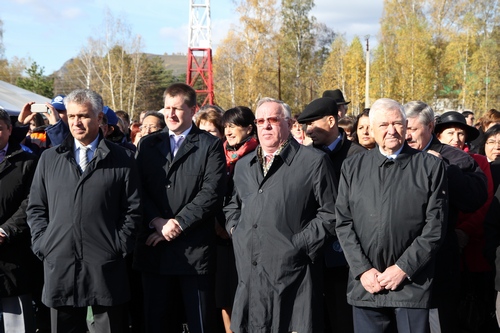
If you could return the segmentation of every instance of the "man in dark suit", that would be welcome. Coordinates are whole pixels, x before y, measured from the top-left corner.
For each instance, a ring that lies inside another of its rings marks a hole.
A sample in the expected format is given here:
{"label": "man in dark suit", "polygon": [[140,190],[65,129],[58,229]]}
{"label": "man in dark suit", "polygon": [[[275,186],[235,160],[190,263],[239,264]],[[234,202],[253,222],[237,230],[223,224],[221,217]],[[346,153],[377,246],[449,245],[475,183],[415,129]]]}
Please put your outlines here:
{"label": "man in dark suit", "polygon": [[[338,105],[331,97],[324,97],[312,101],[299,116],[297,121],[305,126],[306,135],[312,139],[314,147],[326,151],[334,166],[336,187],[337,189],[342,164],[346,158],[354,154],[366,151],[363,147],[349,140],[343,129],[338,127]],[[337,237],[332,237],[325,247],[325,265],[324,274],[325,284],[324,289],[326,312],[325,324],[326,332],[353,332],[352,308],[347,302],[347,282],[349,269]]]}
{"label": "man in dark suit", "polygon": [[196,93],[190,86],[180,83],[169,86],[164,94],[165,100],[164,114],[168,130],[150,134],[140,141],[136,156],[142,180],[144,209],[144,230],[139,237],[134,266],[142,272],[144,292],[146,332],[176,332],[178,319],[176,312],[183,302],[190,333],[213,332],[215,315],[213,274],[215,236],[214,225],[214,213],[220,209],[225,191],[225,159],[221,140],[197,128],[191,121],[196,109]]}
{"label": "man in dark suit", "polygon": [[45,150],[37,167],[31,188],[27,213],[32,239],[32,251],[43,261],[44,271],[43,303],[51,308],[51,318],[52,332],[71,333],[83,333],[87,332],[86,321],[88,306],[92,307],[95,332],[123,333],[124,305],[130,298],[130,290],[127,275],[125,256],[133,251],[137,228],[141,218],[139,179],[133,154],[103,138],[99,125],[103,116],[103,101],[100,95],[88,89],[79,89],[70,93],[65,100],[70,133],[60,145]]}

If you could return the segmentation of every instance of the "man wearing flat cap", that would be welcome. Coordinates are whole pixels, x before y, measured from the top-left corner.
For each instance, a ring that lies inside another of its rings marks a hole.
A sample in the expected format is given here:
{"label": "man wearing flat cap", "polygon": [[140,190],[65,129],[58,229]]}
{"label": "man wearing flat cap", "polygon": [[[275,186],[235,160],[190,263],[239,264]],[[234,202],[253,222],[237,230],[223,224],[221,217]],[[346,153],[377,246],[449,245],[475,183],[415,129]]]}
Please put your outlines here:
{"label": "man wearing flat cap", "polygon": [[340,89],[337,89],[333,90],[328,90],[324,91],[322,97],[327,97],[332,98],[335,102],[338,108],[338,112],[339,118],[341,118],[345,116],[347,112],[348,107],[347,105],[351,102],[349,101],[345,101],[342,91]]}
{"label": "man wearing flat cap", "polygon": [[[325,151],[334,165],[335,179],[338,180],[340,176],[341,165],[346,158],[354,154],[366,151],[363,147],[347,139],[347,136],[343,129],[338,127],[338,107],[334,100],[328,97],[323,97],[313,101],[306,107],[297,120],[300,124],[305,124],[306,128],[306,135],[312,139],[314,147]],[[327,330],[346,332],[352,331],[352,310],[346,299],[348,268],[344,255],[337,239],[333,236],[325,247],[325,296],[327,315],[327,320],[326,325]]]}

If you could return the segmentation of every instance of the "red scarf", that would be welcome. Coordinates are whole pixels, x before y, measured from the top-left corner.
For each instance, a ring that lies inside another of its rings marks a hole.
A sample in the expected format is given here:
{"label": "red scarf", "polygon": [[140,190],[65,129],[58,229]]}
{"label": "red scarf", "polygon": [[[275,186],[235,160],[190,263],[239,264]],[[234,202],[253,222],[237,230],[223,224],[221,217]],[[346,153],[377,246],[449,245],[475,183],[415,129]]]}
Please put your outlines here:
{"label": "red scarf", "polygon": [[229,150],[227,140],[224,145],[224,148],[226,159],[227,172],[228,176],[232,177],[234,172],[234,168],[237,161],[242,157],[251,152],[255,150],[258,145],[257,139],[255,137],[251,137],[250,139],[245,142],[237,149],[232,149],[229,145]]}

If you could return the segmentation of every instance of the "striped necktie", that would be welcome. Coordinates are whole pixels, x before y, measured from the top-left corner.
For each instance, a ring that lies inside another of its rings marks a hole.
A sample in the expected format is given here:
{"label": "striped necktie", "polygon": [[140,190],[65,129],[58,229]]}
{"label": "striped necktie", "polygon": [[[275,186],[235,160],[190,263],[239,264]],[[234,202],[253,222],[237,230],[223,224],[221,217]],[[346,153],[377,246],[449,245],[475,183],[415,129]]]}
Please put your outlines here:
{"label": "striped necktie", "polygon": [[3,162],[4,159],[6,155],[6,153],[5,149],[1,149],[3,150],[0,150],[0,163]]}
{"label": "striped necktie", "polygon": [[83,172],[84,172],[88,164],[88,157],[87,150],[88,152],[88,147],[81,146],[79,149],[79,154],[80,160],[79,164],[82,171]]}

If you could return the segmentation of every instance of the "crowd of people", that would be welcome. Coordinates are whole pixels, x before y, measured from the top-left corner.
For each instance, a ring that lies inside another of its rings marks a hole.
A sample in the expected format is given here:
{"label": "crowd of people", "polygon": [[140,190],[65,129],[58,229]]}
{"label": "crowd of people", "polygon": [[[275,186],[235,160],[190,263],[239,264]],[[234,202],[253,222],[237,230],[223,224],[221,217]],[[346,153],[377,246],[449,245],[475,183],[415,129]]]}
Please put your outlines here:
{"label": "crowd of people", "polygon": [[500,112],[492,108],[476,122],[473,111],[435,113],[429,105],[419,100],[403,104],[389,98],[381,98],[355,117],[348,114],[348,103],[339,89],[326,91],[295,116],[284,101],[266,97],[259,100],[254,111],[244,105],[225,110],[211,104],[198,109],[196,92],[186,84],[176,83],[166,88],[162,110],[142,112],[138,121],[131,121],[126,111],[113,111],[96,91],[81,89],[53,98],[44,113],[30,111],[33,102],[26,103],[16,120],[0,109],[0,311],[3,317],[0,332],[50,332],[55,333],[118,332],[238,332],[329,332],[433,332],[499,332],[500,315],[500,188]]}

